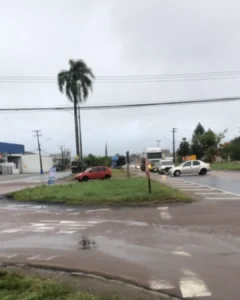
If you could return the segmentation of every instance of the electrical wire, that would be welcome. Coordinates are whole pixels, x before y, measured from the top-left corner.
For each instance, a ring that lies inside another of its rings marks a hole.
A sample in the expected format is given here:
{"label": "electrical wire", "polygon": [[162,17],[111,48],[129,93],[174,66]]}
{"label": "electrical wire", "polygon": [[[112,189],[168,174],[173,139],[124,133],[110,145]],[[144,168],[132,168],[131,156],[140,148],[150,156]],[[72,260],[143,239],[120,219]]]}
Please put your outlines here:
{"label": "electrical wire", "polygon": [[[225,71],[213,72],[191,73],[162,74],[137,75],[129,75],[97,76],[94,83],[153,83],[160,82],[183,81],[192,81],[213,80],[240,79],[240,70],[235,71]],[[0,83],[40,83],[38,84],[52,83],[56,84],[57,80],[57,75],[56,77],[52,76],[14,76],[0,75]]]}
{"label": "electrical wire", "polygon": [[[219,102],[228,102],[239,101],[240,97],[228,97],[224,98],[210,98],[206,99],[188,100],[183,100],[164,102],[142,103],[130,104],[108,105],[86,106],[80,106],[82,111],[83,110],[96,110],[117,109],[123,109],[134,108],[162,106],[183,105],[204,104],[214,103]],[[4,108],[0,108],[0,112],[26,111],[37,111],[64,110],[73,110],[73,106],[57,107],[51,106],[53,107],[20,107]]]}

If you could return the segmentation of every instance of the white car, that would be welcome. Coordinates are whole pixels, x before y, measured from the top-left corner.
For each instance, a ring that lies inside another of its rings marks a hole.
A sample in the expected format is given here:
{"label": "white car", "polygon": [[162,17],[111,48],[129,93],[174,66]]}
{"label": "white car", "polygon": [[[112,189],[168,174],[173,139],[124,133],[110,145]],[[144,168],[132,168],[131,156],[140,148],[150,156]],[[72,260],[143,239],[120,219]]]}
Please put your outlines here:
{"label": "white car", "polygon": [[175,167],[173,167],[169,170],[169,174],[173,176],[188,175],[198,174],[201,175],[206,175],[209,170],[210,172],[210,166],[209,164],[199,160],[193,160],[191,161],[186,161],[179,165]]}

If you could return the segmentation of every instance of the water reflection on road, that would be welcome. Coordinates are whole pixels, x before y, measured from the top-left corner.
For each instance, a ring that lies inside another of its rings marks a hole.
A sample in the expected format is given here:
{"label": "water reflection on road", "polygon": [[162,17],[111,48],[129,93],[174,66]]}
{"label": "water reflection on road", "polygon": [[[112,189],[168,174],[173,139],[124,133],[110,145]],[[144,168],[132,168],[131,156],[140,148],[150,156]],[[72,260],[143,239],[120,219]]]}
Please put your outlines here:
{"label": "water reflection on road", "polygon": [[181,176],[181,180],[182,179],[186,181],[192,182],[203,185],[211,186],[211,187],[223,190],[234,193],[240,194],[240,173],[230,172],[216,172],[212,171],[212,172],[208,174],[205,176],[198,176],[200,175],[192,176]]}

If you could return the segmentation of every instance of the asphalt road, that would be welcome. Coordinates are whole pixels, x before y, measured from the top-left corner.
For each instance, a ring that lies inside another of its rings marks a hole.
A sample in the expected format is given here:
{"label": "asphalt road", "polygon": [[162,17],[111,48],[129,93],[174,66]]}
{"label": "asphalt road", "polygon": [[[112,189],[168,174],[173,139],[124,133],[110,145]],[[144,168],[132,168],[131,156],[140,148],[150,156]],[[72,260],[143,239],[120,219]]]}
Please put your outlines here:
{"label": "asphalt road", "polygon": [[193,176],[181,176],[180,178],[185,179],[183,180],[203,185],[211,186],[211,187],[224,190],[230,192],[240,194],[240,172],[215,171],[211,171],[205,176],[201,176],[197,175]]}
{"label": "asphalt road", "polygon": [[[99,274],[106,274],[114,278],[122,278],[165,293],[188,299],[239,300],[240,242],[240,200],[236,197],[211,189],[203,188],[194,184],[185,183],[183,179],[172,179],[161,177],[161,180],[166,181],[173,186],[183,189],[193,189],[192,193],[203,193],[201,201],[193,204],[179,205],[166,205],[158,207],[144,208],[94,209],[20,204],[4,201],[0,201],[0,261],[52,266],[56,265],[78,271],[82,270]],[[209,201],[204,197],[205,193],[219,193],[224,196],[224,200],[219,201],[219,196]]]}

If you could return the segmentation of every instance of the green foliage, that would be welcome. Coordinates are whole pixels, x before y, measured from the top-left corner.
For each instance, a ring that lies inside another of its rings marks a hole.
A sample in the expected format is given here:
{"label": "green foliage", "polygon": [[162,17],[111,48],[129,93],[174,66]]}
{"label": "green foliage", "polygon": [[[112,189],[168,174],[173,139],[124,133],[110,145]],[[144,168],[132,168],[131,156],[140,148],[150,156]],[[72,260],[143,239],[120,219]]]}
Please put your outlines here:
{"label": "green foliage", "polygon": [[12,193],[11,196],[14,200],[42,202],[42,201],[75,204],[91,205],[92,204],[110,205],[119,204],[123,205],[132,204],[145,204],[161,202],[189,202],[190,200],[182,193],[168,186],[152,181],[152,194],[149,196],[148,189],[148,181],[144,178],[135,177],[131,178],[121,178],[101,181],[102,180],[61,185],[47,186],[42,186],[26,189]]}
{"label": "green foliage", "polygon": [[181,158],[185,156],[187,156],[191,154],[191,148],[189,143],[186,138],[183,138],[179,146],[179,148],[177,152],[177,154],[179,157],[179,158],[181,162]]}
{"label": "green foliage", "polygon": [[84,157],[84,163],[87,167],[96,166],[110,166],[111,162],[111,158],[110,157],[100,156],[95,156],[91,154],[88,154],[90,155]]}
{"label": "green foliage", "polygon": [[227,160],[229,156],[232,159],[230,160],[236,161],[240,160],[240,137],[237,137],[232,140],[231,140],[229,144],[225,145],[222,145],[221,157],[226,160]]}
{"label": "green foliage", "polygon": [[188,149],[188,147],[186,139],[184,138],[180,145],[178,152],[180,156],[184,153],[195,154],[198,160],[199,159],[203,159],[208,162],[213,162],[214,158],[218,153],[218,147],[220,142],[225,136],[225,134],[227,130],[224,130],[224,132],[218,134],[214,133],[211,129],[205,130],[201,123],[198,123],[193,133],[192,138],[191,145],[191,149]]}
{"label": "green foliage", "polygon": [[55,299],[62,300],[104,300],[103,298],[94,296],[89,294],[73,292],[71,288],[63,283],[58,283],[52,280],[47,279],[43,279],[36,277],[24,276],[24,275],[11,272],[1,272],[0,289],[0,299],[3,300],[51,300]]}
{"label": "green foliage", "polygon": [[191,147],[191,152],[196,155],[197,159],[202,159],[204,155],[204,151],[200,141],[201,136],[205,133],[205,129],[204,128],[201,124],[202,123],[198,123],[193,133]]}
{"label": "green foliage", "polygon": [[69,66],[70,66],[69,70],[64,70],[58,73],[58,83],[59,89],[61,93],[65,93],[67,97],[70,101],[74,103],[74,114],[75,130],[76,148],[76,152],[79,157],[80,152],[79,145],[79,132],[78,123],[77,104],[80,103],[85,102],[88,96],[90,90],[92,90],[92,81],[95,77],[92,71],[82,59],[76,61],[72,60],[69,60]]}

